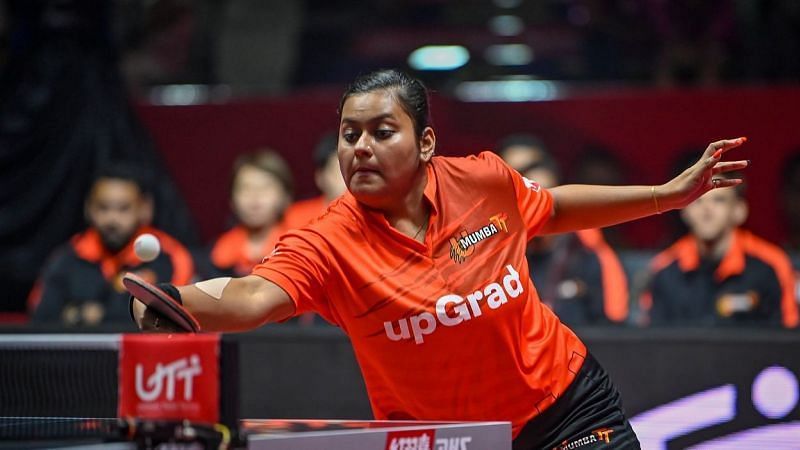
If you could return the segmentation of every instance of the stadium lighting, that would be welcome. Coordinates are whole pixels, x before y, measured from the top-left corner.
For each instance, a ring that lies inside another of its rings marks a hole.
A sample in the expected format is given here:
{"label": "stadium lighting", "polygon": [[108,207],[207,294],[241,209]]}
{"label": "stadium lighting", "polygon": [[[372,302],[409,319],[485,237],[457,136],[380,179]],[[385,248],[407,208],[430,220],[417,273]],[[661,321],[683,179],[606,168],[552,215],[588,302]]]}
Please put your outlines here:
{"label": "stadium lighting", "polygon": [[431,45],[421,47],[415,50],[409,55],[408,60],[409,66],[416,70],[440,71],[453,70],[463,66],[469,61],[470,57],[469,51],[465,47],[457,45]]}

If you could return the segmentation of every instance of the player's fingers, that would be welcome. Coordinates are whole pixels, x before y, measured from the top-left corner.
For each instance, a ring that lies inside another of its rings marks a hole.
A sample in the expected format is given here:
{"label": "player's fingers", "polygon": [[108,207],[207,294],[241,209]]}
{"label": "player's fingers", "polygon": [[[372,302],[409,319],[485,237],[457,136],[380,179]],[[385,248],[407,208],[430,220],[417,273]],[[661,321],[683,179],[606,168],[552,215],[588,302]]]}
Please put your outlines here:
{"label": "player's fingers", "polygon": [[141,329],[142,320],[145,313],[146,307],[141,301],[134,297],[131,297],[130,311],[132,319],[133,319],[137,326]]}
{"label": "player's fingers", "polygon": [[706,160],[707,164],[710,166],[721,159],[722,155],[728,151],[741,145],[747,141],[747,137],[738,137],[740,138],[722,140],[711,143],[707,148],[703,156]]}
{"label": "player's fingers", "polygon": [[743,183],[743,180],[738,178],[732,179],[716,178],[711,179],[712,189],[722,188],[735,186]]}
{"label": "player's fingers", "polygon": [[719,162],[713,167],[712,174],[714,175],[733,171],[742,170],[749,166],[750,162],[749,160],[740,160],[738,161],[723,162]]}
{"label": "player's fingers", "polygon": [[147,332],[166,333],[184,332],[184,330],[173,321],[166,316],[150,308],[146,308],[143,314],[140,325],[140,329]]}

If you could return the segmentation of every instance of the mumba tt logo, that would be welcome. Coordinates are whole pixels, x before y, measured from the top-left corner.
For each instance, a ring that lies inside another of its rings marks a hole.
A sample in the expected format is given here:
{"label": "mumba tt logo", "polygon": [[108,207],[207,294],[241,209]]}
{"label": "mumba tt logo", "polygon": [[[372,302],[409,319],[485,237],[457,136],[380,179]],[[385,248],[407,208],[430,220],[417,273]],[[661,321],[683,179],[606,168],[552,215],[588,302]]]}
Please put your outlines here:
{"label": "mumba tt logo", "polygon": [[489,223],[475,231],[469,232],[463,229],[458,236],[454,236],[450,238],[450,256],[455,262],[460,264],[464,262],[466,258],[474,253],[476,244],[495,235],[501,231],[508,232],[506,221],[508,216],[504,213],[499,213],[489,218]]}
{"label": "mumba tt logo", "polygon": [[150,402],[156,400],[165,392],[166,400],[174,400],[175,396],[176,386],[179,382],[183,382],[183,400],[192,400],[193,394],[193,379],[202,373],[199,355],[193,354],[187,358],[185,357],[167,364],[158,363],[153,373],[145,381],[144,368],[142,364],[137,364],[135,368],[135,386],[137,395],[141,400]]}

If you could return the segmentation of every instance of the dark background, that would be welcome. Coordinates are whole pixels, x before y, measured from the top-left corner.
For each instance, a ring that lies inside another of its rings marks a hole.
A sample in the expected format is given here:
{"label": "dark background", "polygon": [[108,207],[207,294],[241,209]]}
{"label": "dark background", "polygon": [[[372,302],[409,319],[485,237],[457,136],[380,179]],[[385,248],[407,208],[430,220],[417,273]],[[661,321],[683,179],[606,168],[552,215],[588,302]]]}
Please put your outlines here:
{"label": "dark background", "polygon": [[[129,159],[143,163],[157,182],[155,224],[191,246],[205,245],[230,223],[227,187],[230,162],[239,154],[267,145],[289,158],[299,188],[298,199],[314,195],[310,154],[319,136],[336,126],[336,106],[345,84],[358,74],[381,67],[398,67],[422,79],[433,91],[433,108],[441,155],[463,155],[492,147],[503,134],[522,131],[539,134],[552,149],[570,180],[586,157],[604,152],[616,158],[622,174],[617,181],[652,184],[665,181],[687,149],[698,151],[712,140],[743,135],[751,139],[736,155],[754,160],[747,179],[752,213],[747,227],[797,252],[800,236],[785,217],[783,170],[789,157],[800,154],[797,108],[800,72],[800,3],[792,0],[466,0],[382,0],[367,2],[336,0],[7,0],[0,2],[0,286],[0,320],[24,320],[25,301],[32,283],[51,251],[84,226],[83,200],[92,172],[110,160]],[[681,231],[674,214],[622,226],[609,232],[612,244],[624,252],[654,252]],[[451,70],[423,70],[409,61],[413,51],[427,45],[459,45],[470,54],[467,63]],[[468,82],[531,82],[540,95],[524,99],[513,89],[507,101],[474,102],[464,92]],[[522,52],[522,59],[500,61],[495,57],[504,44]]]}

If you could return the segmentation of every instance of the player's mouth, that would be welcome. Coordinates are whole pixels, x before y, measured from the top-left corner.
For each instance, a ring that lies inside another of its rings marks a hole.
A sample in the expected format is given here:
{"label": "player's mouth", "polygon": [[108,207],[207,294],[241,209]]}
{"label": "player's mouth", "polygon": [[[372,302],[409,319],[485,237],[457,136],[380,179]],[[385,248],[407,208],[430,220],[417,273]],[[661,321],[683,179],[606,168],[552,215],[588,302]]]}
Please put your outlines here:
{"label": "player's mouth", "polygon": [[380,171],[376,168],[365,166],[361,166],[359,167],[355,167],[352,174],[352,177],[366,176],[375,175],[379,175]]}

